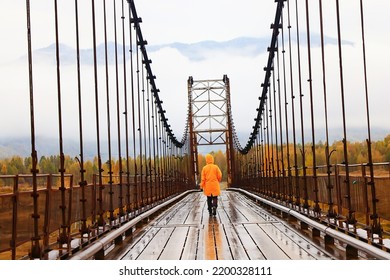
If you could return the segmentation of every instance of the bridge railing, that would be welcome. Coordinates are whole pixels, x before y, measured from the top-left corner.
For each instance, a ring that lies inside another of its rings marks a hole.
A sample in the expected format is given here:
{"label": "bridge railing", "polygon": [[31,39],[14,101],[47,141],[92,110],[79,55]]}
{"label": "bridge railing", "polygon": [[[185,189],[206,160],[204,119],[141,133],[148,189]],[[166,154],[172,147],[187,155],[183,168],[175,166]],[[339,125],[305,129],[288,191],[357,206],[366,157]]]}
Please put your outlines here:
{"label": "bridge railing", "polygon": [[[98,175],[94,175],[93,182],[84,186],[73,185],[73,175],[66,174],[66,183],[65,200],[62,199],[58,174],[38,174],[38,211],[39,215],[38,224],[43,253],[42,259],[60,258],[69,254],[80,247],[84,246],[105,233],[129,221],[153,207],[162,203],[171,197],[193,187],[189,185],[185,175],[178,171],[166,176],[142,176],[131,176],[129,183],[126,176],[122,175],[122,184],[118,184],[119,176],[113,176],[116,182],[109,184],[109,176],[105,176],[103,184],[99,185]],[[34,205],[32,197],[32,175],[0,175],[0,186],[0,259],[17,259],[28,258],[31,248],[31,241],[34,235],[34,224],[31,215]],[[67,230],[68,237],[65,243],[60,240],[61,232],[64,226]],[[66,225],[62,224],[62,209],[66,209]]]}
{"label": "bridge railing", "polygon": [[[330,225],[349,232],[372,243],[383,244],[383,239],[388,239],[390,235],[390,163],[374,163],[376,195],[372,194],[369,182],[371,177],[367,164],[358,164],[350,165],[350,178],[351,182],[350,197],[347,196],[345,166],[341,164],[335,164],[330,167],[331,174],[327,175],[328,166],[317,166],[317,177],[313,176],[312,167],[308,167],[306,178],[302,174],[302,168],[299,173],[290,173],[286,170],[282,173],[276,174],[266,177],[260,172],[252,173],[248,172],[237,181],[237,185],[244,189],[261,195],[271,200],[292,208]],[[381,232],[372,232],[373,204],[374,198],[376,202],[376,211],[381,227]],[[354,214],[357,223],[348,223],[348,215],[351,210]],[[349,209],[346,201],[347,197],[351,202]],[[316,205],[320,206],[316,211]]]}
{"label": "bridge railing", "polygon": [[[254,124],[246,145],[242,148],[236,137],[233,137],[235,150],[233,185],[238,186],[260,193],[268,198],[298,209],[307,215],[326,220],[330,225],[345,228],[348,233],[358,235],[362,229],[368,242],[382,244],[384,235],[389,233],[388,225],[389,213],[388,191],[389,179],[382,169],[388,169],[387,163],[374,163],[371,134],[371,122],[368,73],[376,70],[367,68],[369,58],[366,51],[364,5],[363,0],[351,1],[347,3],[340,1],[291,1],[277,0],[275,18],[271,26],[272,36],[268,50],[268,56]],[[350,125],[355,124],[358,118],[360,127],[367,136],[360,158],[353,158],[349,133]],[[353,34],[348,33],[350,42],[345,40],[347,32],[344,19],[353,17],[357,24]],[[339,131],[335,140],[340,140],[336,150],[331,150],[331,136],[335,131]],[[360,109],[348,110],[357,99],[361,99]],[[320,136],[323,144],[318,146]],[[333,26],[325,25],[332,21]],[[331,155],[336,151],[337,158]]]}
{"label": "bridge railing", "polygon": [[[0,252],[9,253],[11,259],[20,258],[26,254],[33,259],[47,258],[54,251],[59,251],[59,255],[68,254],[77,240],[74,236],[82,237],[82,243],[98,236],[102,233],[173,195],[195,186],[189,166],[188,124],[185,128],[181,141],[174,135],[164,110],[147,50],[147,43],[141,30],[142,19],[138,15],[133,0],[111,1],[53,1],[53,9],[44,18],[40,17],[39,5],[27,0],[25,5],[14,6],[18,14],[27,15],[24,38],[27,44],[22,60],[28,77],[24,82],[24,90],[20,90],[14,82],[9,90],[1,87],[0,91],[20,93],[20,97],[29,103],[29,110],[20,111],[17,119],[29,120],[26,127],[20,127],[18,131],[30,133],[30,156],[28,169],[32,174],[0,177],[0,189],[10,189],[1,197],[0,214]],[[56,155],[55,168],[59,171],[40,171],[43,146],[51,146],[54,141],[58,150],[48,152]],[[87,165],[86,146],[95,143],[96,151],[88,154],[94,158],[93,171]],[[80,144],[76,152],[69,152],[65,147],[70,138]],[[69,169],[67,164],[67,156],[74,158],[76,153],[78,162]],[[38,38],[47,31],[47,39],[55,42],[48,46]],[[45,134],[47,141],[42,145],[38,143],[39,131]],[[44,120],[38,116],[50,116]],[[13,45],[18,39],[12,38]],[[86,135],[91,139],[87,144]]]}

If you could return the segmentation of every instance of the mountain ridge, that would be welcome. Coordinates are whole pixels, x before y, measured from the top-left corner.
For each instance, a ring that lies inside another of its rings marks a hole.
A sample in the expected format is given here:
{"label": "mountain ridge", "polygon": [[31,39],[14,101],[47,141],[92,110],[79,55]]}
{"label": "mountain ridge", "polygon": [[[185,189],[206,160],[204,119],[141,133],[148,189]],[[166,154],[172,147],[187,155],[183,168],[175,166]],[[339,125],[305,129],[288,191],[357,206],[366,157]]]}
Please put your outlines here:
{"label": "mountain ridge", "polygon": [[[9,158],[13,156],[29,157],[31,154],[31,141],[29,137],[8,137],[6,138],[0,138],[0,159]],[[58,139],[46,137],[36,137],[36,149],[39,157],[44,156],[49,156],[59,154],[59,144]],[[365,141],[367,132],[365,128],[352,128],[347,131],[348,141],[353,142],[361,142]],[[79,142],[74,139],[64,139],[64,154],[72,156],[79,156]],[[96,142],[88,140],[84,142],[83,146],[84,152],[84,157],[87,159],[93,159],[96,154]],[[371,132],[372,136],[372,141],[376,141],[383,140],[386,136],[390,134],[389,130],[382,128],[372,128]],[[330,144],[342,140],[342,135],[339,129],[333,129],[330,131],[329,140]],[[108,142],[104,140],[101,143],[101,154],[103,158],[108,156]],[[322,129],[318,129],[316,136],[317,137],[316,142],[325,142],[325,133]],[[246,137],[247,133],[239,132],[238,135],[241,135],[240,142],[243,147],[246,143],[247,139]],[[115,153],[115,149],[117,146],[117,141],[112,141],[113,152],[112,157],[117,158],[119,157]],[[300,143],[299,137],[297,137],[297,142]],[[307,132],[307,136],[311,133]]]}
{"label": "mountain ridge", "polygon": [[[171,48],[176,50],[191,61],[199,61],[207,59],[210,55],[214,55],[217,52],[232,52],[244,56],[255,56],[267,52],[269,41],[269,37],[247,37],[243,36],[223,41],[207,40],[190,43],[176,42],[161,44],[147,45],[147,50],[151,52],[156,52],[166,48]],[[45,47],[33,50],[33,60],[36,62],[48,62],[52,64],[56,64],[56,44],[53,43]],[[63,43],[59,43],[60,60],[63,65],[72,65],[76,63],[76,48]],[[80,49],[80,63],[86,65],[94,65],[94,54],[92,48]],[[101,43],[96,46],[97,57],[97,64],[105,64],[105,43]],[[115,43],[111,41],[107,42],[108,64],[115,64]],[[116,45],[117,51],[118,62],[122,64],[123,58],[123,45],[119,43]],[[312,46],[320,46],[320,35],[315,33],[312,37]],[[337,39],[330,37],[324,37],[325,44],[337,45]],[[301,43],[304,44],[307,39],[305,33],[300,36]],[[347,41],[341,43],[348,45],[353,45],[353,42]],[[125,48],[126,52],[130,47],[126,44]],[[25,55],[19,58],[25,60],[27,55]],[[297,42],[293,37],[292,42]]]}

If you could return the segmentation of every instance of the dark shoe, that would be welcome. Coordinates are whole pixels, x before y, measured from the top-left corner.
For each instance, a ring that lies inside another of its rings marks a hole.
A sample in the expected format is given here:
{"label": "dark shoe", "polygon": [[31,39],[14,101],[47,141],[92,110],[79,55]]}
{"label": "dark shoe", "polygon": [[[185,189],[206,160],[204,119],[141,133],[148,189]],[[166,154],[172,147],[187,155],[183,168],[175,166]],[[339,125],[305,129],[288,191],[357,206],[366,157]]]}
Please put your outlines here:
{"label": "dark shoe", "polygon": [[213,207],[212,209],[212,213],[215,217],[216,215],[216,207]]}

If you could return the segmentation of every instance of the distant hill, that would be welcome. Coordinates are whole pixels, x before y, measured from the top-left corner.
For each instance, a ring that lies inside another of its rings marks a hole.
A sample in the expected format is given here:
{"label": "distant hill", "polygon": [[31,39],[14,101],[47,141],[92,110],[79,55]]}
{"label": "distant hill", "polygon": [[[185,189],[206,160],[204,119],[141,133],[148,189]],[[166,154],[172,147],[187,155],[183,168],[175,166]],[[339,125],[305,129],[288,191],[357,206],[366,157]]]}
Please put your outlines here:
{"label": "distant hill", "polygon": [[[18,138],[6,138],[0,139],[0,159],[7,158],[17,155],[23,157],[28,157],[31,153],[31,142],[29,138],[25,137]],[[55,155],[59,154],[59,145],[58,140],[53,138],[37,137],[36,142],[36,149],[38,153],[38,157],[45,156]],[[367,130],[364,128],[360,129],[356,128],[354,129],[349,129],[347,134],[349,142],[363,142],[367,137]],[[79,144],[77,140],[71,140],[64,140],[64,154],[71,156],[77,156],[79,153]],[[96,154],[96,143],[92,141],[86,141],[83,146],[84,148],[84,155],[86,159],[92,159]],[[379,128],[373,128],[371,132],[373,141],[383,140],[386,136],[390,134],[390,130]],[[329,140],[331,144],[336,141],[340,141],[343,137],[341,133],[341,129],[337,130],[330,130]],[[243,148],[248,140],[249,132],[238,132],[239,140]],[[108,158],[108,147],[107,142],[103,140],[101,143],[101,154],[103,158]],[[214,147],[210,146],[206,146],[204,147],[200,147],[199,153],[205,153],[211,150],[224,150],[223,146]],[[316,136],[316,142],[325,142],[325,131],[318,130]],[[117,141],[112,141],[112,155],[115,159],[119,157],[116,153]],[[297,142],[300,143],[300,135],[297,135]],[[310,132],[306,132],[308,142]],[[122,143],[123,147],[126,144]]]}
{"label": "distant hill", "polygon": [[[164,44],[147,45],[148,52],[155,52],[165,48],[173,48],[192,61],[197,61],[202,60],[219,52],[239,54],[239,55],[252,57],[266,52],[269,45],[269,37],[239,37],[225,41],[215,41],[211,40],[189,43],[176,42]],[[46,47],[34,50],[34,62],[56,64],[56,46],[54,43]],[[76,63],[76,47],[60,44],[59,47],[61,64],[66,65],[72,65]],[[87,49],[80,49],[80,63],[86,65],[93,65],[94,61],[93,48]],[[105,64],[105,44],[103,43],[96,46],[97,58],[97,64]],[[115,42],[107,42],[108,62],[111,64],[115,63]],[[117,43],[117,54],[119,63],[123,62],[123,45]],[[319,46],[320,42],[320,35],[315,34],[311,37],[313,46]],[[329,37],[325,37],[325,43],[333,45],[337,44],[337,39]],[[306,34],[301,34],[301,41],[304,43],[306,39]],[[354,43],[347,41],[343,41],[343,44],[350,45]],[[126,52],[128,53],[129,46],[125,46]],[[21,58],[25,61],[26,55]]]}
{"label": "distant hill", "polygon": [[[25,136],[20,138],[12,138],[0,139],[0,158],[8,158],[17,155],[23,157],[29,157],[31,154],[31,140]],[[37,137],[36,142],[36,148],[38,155],[38,157],[45,156],[55,155],[59,154],[59,142],[57,139],[53,138]],[[79,143],[75,140],[64,140],[64,152],[66,155],[75,156],[79,155]],[[92,142],[84,142],[84,152],[86,159],[92,159],[96,154],[96,144]],[[102,151],[104,154],[107,149],[104,148],[104,143],[102,143]]]}

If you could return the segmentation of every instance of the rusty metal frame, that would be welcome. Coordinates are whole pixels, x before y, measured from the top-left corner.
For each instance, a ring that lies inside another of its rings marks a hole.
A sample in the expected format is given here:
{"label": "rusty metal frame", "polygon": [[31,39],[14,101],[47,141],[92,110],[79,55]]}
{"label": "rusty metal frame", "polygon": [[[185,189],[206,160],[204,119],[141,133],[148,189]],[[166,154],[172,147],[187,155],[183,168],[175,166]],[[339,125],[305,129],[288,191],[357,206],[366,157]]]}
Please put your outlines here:
{"label": "rusty metal frame", "polygon": [[234,146],[233,123],[231,112],[230,91],[230,84],[228,76],[224,75],[222,79],[198,80],[194,80],[193,77],[189,77],[188,82],[189,121],[190,144],[192,169],[197,183],[199,179],[198,160],[198,146],[217,145],[226,145],[227,162],[228,170],[228,186],[233,180],[233,176],[232,169],[234,165],[233,144]]}
{"label": "rusty metal frame", "polygon": [[228,124],[227,87],[223,79],[221,80],[201,80],[193,81],[190,89],[189,90],[191,109],[192,116],[191,114],[193,128],[191,129],[196,136],[198,146],[205,145],[211,145],[226,144],[226,138],[225,136],[228,130]]}

